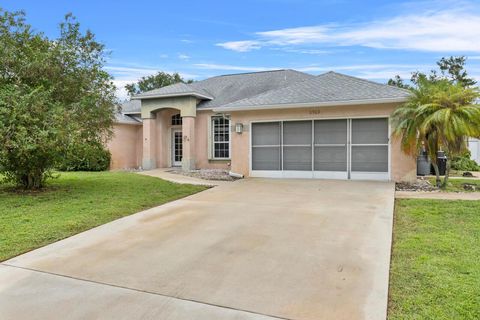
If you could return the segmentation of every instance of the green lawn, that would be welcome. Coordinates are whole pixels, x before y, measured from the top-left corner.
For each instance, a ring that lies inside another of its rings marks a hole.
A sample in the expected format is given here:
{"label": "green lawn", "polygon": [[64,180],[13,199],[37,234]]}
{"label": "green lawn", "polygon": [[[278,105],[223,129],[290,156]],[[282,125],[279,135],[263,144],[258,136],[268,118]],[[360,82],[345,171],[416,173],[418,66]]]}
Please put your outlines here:
{"label": "green lawn", "polygon": [[394,239],[390,277],[389,319],[480,319],[480,201],[459,201],[403,199],[396,202],[396,208],[394,230]]}
{"label": "green lawn", "polygon": [[11,190],[11,186],[0,185],[0,261],[56,241],[124,216],[202,191],[205,187],[199,186],[175,184],[156,178],[144,176],[133,173],[120,173],[102,172],[98,173],[80,172],[78,173],[61,173],[59,178],[51,181],[45,191],[33,193],[17,193]]}
{"label": "green lawn", "polygon": [[[475,192],[480,192],[480,180],[476,179],[463,179],[453,178],[455,179],[450,179],[449,178],[447,187],[445,191],[452,192],[474,192],[472,191],[468,191],[463,188],[463,184],[467,183],[475,185],[476,189]],[[430,183],[435,186],[435,178],[429,178]]]}

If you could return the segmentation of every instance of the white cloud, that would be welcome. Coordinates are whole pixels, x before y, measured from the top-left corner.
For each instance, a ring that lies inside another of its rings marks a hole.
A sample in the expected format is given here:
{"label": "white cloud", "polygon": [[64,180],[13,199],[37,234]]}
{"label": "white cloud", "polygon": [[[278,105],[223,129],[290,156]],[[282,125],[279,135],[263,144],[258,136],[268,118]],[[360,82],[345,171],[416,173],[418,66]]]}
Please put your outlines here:
{"label": "white cloud", "polygon": [[242,71],[263,71],[281,69],[281,68],[264,67],[244,66],[229,65],[225,64],[203,63],[196,63],[198,64],[194,64],[194,66],[201,69],[217,70],[221,70]]}
{"label": "white cloud", "polygon": [[217,46],[223,47],[223,48],[239,52],[246,52],[261,48],[262,47],[262,43],[258,41],[255,41],[248,40],[244,41],[235,41],[222,43],[218,43]]}
{"label": "white cloud", "polygon": [[189,60],[190,58],[190,56],[186,54],[181,53],[181,54],[178,55],[178,58],[182,60]]}
{"label": "white cloud", "polygon": [[236,51],[244,52],[263,47],[275,47],[313,45],[340,46],[361,46],[374,48],[397,49],[437,52],[480,52],[480,37],[480,15],[468,6],[460,4],[456,7],[445,7],[441,9],[401,15],[389,19],[375,20],[365,23],[307,26],[259,32],[255,33],[255,38],[250,40],[226,42],[217,44],[224,48]]}
{"label": "white cloud", "polygon": [[329,32],[329,27],[325,26],[310,26],[306,27],[292,28],[277,30],[262,32],[255,33],[262,38],[267,39],[269,44],[280,45],[291,45],[296,44],[315,43],[325,41],[329,39],[328,30]]}
{"label": "white cloud", "polygon": [[285,47],[287,48],[272,48],[276,50],[281,50],[286,52],[297,53],[313,55],[322,55],[334,53],[332,52],[334,51],[315,49],[296,49]]}

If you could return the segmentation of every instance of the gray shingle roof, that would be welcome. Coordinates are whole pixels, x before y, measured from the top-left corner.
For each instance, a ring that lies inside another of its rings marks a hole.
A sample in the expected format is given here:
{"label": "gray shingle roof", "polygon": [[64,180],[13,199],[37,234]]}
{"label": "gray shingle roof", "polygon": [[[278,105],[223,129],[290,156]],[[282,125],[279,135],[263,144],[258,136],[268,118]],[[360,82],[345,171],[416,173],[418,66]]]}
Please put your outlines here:
{"label": "gray shingle roof", "polygon": [[136,95],[131,99],[141,99],[162,97],[175,96],[189,95],[198,97],[204,99],[214,99],[204,88],[200,87],[195,87],[190,84],[180,83],[175,84],[152,90]]}
{"label": "gray shingle roof", "polygon": [[201,99],[197,107],[199,109],[214,109],[214,111],[226,112],[236,110],[252,110],[266,108],[278,108],[294,106],[311,106],[372,103],[403,101],[410,95],[409,91],[394,87],[342,74],[330,72],[317,76],[292,70],[275,70],[268,71],[218,76],[189,84],[179,83],[146,92],[136,96],[135,99],[125,102],[122,106],[122,115],[117,117],[118,122],[131,123],[137,121],[134,117],[141,113],[141,99],[160,97],[192,95]]}
{"label": "gray shingle roof", "polygon": [[126,114],[120,113],[116,113],[115,116],[115,121],[116,123],[127,124],[141,124],[142,122],[142,120],[134,116],[124,115]]}
{"label": "gray shingle roof", "polygon": [[223,106],[232,102],[257,95],[274,89],[283,88],[298,82],[316,77],[309,74],[287,69],[288,70],[277,70],[238,74],[218,76],[189,84],[196,89],[203,89],[209,92],[213,96],[213,100],[200,102],[197,108],[202,109],[213,108]]}
{"label": "gray shingle roof", "polygon": [[239,109],[255,109],[268,106],[282,106],[307,104],[332,105],[336,104],[362,102],[362,103],[373,102],[403,101],[409,96],[409,92],[399,88],[333,72],[326,73],[303,81],[299,81],[289,86],[283,88],[271,90],[257,95],[232,102],[215,110],[224,111]]}
{"label": "gray shingle roof", "polygon": [[128,100],[130,101],[126,101],[121,105],[122,113],[127,114],[140,114],[141,112],[141,100]]}

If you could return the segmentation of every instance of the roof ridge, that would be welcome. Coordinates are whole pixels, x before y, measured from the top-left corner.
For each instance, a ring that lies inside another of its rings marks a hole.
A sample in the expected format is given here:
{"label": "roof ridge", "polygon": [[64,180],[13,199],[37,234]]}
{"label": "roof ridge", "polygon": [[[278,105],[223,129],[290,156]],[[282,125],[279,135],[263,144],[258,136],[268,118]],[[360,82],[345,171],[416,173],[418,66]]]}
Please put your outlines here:
{"label": "roof ridge", "polygon": [[226,107],[231,104],[234,104],[239,103],[243,101],[260,97],[263,95],[269,94],[276,91],[283,90],[292,86],[308,81],[314,80],[317,77],[313,76],[312,78],[304,79],[294,82],[286,86],[278,88],[271,89],[249,97],[233,101],[225,105],[224,107]]}
{"label": "roof ridge", "polygon": [[231,73],[229,74],[217,75],[197,82],[200,82],[214,78],[224,77],[233,76],[238,76],[252,74],[267,73],[272,72],[291,71],[305,74],[310,75],[310,74],[293,69],[286,68],[282,69],[270,69],[259,71],[244,72],[236,73]]}
{"label": "roof ridge", "polygon": [[[360,90],[364,87],[371,91],[372,90],[383,92],[384,99],[390,98],[395,99],[399,99],[406,95],[409,91],[375,82],[331,71],[317,76],[296,81],[286,86],[266,91],[256,95],[246,98],[231,102],[219,108],[222,109],[232,107],[238,107],[244,105],[258,106],[263,104],[267,105],[274,102],[264,102],[260,103],[259,101],[269,101],[282,99],[287,100],[298,93],[303,91],[307,92],[309,91],[314,92],[318,91],[317,86],[320,90],[324,85],[328,93],[329,89],[335,96],[335,91],[341,91],[346,88],[340,89],[334,87],[338,87],[338,83],[343,83],[343,86],[350,87],[356,87]],[[377,99],[374,94],[369,98],[367,93],[362,96],[360,100],[373,100]],[[292,102],[279,102],[273,104],[287,104]],[[343,100],[356,100],[352,98],[346,98]],[[300,100],[293,103],[302,103]],[[317,100],[317,97],[312,98]],[[292,99],[299,99],[297,97]],[[304,98],[307,100],[311,98]],[[334,84],[332,88],[332,83]]]}
{"label": "roof ridge", "polygon": [[411,93],[409,90],[390,85],[382,83],[377,82],[370,80],[358,77],[353,76],[346,74],[333,71],[329,71],[327,72],[317,76],[318,77],[323,76],[329,74],[333,74],[345,77],[358,81],[363,82],[361,81],[381,86],[383,86],[395,89],[406,92]]}

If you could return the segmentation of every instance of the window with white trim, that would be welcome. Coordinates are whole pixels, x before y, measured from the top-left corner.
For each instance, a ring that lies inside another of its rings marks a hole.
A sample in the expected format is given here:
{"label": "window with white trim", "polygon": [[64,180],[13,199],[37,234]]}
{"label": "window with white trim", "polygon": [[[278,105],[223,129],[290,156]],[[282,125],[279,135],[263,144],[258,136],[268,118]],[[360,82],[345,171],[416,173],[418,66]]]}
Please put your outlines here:
{"label": "window with white trim", "polygon": [[230,159],[230,120],[222,116],[213,116],[211,121],[212,135],[212,155],[213,159]]}

